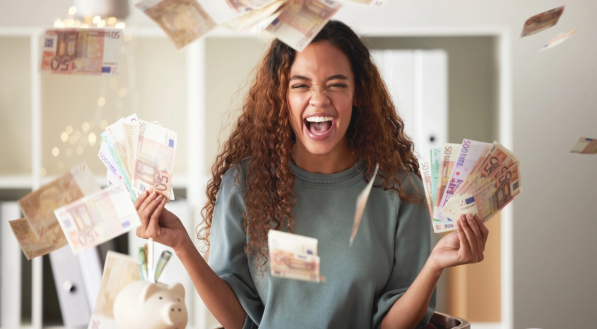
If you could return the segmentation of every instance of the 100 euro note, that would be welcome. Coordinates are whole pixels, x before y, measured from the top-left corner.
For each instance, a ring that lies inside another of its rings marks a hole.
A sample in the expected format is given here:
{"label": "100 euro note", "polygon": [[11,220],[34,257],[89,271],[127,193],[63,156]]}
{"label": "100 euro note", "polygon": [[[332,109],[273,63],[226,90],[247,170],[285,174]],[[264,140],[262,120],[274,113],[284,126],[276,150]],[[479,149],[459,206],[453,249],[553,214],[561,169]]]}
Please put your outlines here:
{"label": "100 euro note", "polygon": [[315,282],[320,282],[324,279],[320,274],[320,261],[318,254],[317,247],[318,243],[317,239],[274,230],[269,230],[268,235],[269,263],[271,276],[278,277],[301,280]]}
{"label": "100 euro note", "polygon": [[493,180],[471,193],[466,193],[452,198],[441,211],[445,216],[449,216],[456,218],[463,214],[469,214],[478,215],[482,221],[486,221],[502,209],[514,199],[518,195],[522,192],[522,185],[520,172],[518,162],[515,163]]}
{"label": "100 euro note", "polygon": [[109,251],[106,258],[98,295],[96,301],[89,324],[88,329],[117,329],[113,314],[114,302],[119,292],[125,287],[131,283],[141,280],[138,261],[133,257]]}
{"label": "100 euro note", "polygon": [[75,255],[82,250],[93,247],[131,230],[141,224],[136,209],[133,204],[124,184],[118,184],[106,188],[89,196],[80,199],[63,207],[56,209],[54,212],[70,246]]}
{"label": "100 euro note", "polygon": [[122,30],[118,29],[74,28],[66,28],[64,29],[54,29],[46,30],[43,38],[42,53],[41,71],[58,74],[99,75],[115,75],[119,73],[119,69],[122,43]]}
{"label": "100 euro note", "polygon": [[139,119],[139,133],[135,163],[133,177],[133,187],[139,194],[151,188],[155,191],[163,194],[171,200],[174,200],[174,194],[172,190],[172,178],[177,142],[177,134],[165,128]]}
{"label": "100 euro note", "polygon": [[82,163],[72,168],[65,174],[21,198],[18,203],[25,217],[25,221],[21,220],[11,224],[14,232],[25,254],[29,259],[35,257],[43,255],[63,247],[67,244],[67,240],[54,213],[55,209],[66,205],[85,196],[90,195],[100,190],[99,186],[96,182],[86,163]]}
{"label": "100 euro note", "polygon": [[325,25],[337,12],[341,6],[339,2],[328,0],[292,0],[289,4],[280,14],[264,31],[266,35],[274,36],[289,46],[298,51],[302,51]]}
{"label": "100 euro note", "polygon": [[195,0],[143,0],[135,5],[154,21],[165,33],[174,44],[179,51],[187,45],[204,35],[217,26],[215,22],[200,4]]}
{"label": "100 euro note", "polygon": [[[440,209],[448,202],[471,172],[478,160],[486,150],[490,148],[491,144],[465,139],[464,139],[456,162],[449,178],[447,187],[439,202],[438,208]],[[445,220],[445,217],[440,213],[438,217],[441,220]],[[452,221],[456,220],[456,218],[448,218],[448,220]]]}

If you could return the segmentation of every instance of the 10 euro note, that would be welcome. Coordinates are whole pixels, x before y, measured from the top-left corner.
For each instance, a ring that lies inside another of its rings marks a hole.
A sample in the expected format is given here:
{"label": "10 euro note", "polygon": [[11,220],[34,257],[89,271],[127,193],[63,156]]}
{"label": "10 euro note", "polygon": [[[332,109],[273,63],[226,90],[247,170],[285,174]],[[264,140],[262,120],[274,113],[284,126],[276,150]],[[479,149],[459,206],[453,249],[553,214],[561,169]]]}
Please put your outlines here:
{"label": "10 euro note", "polygon": [[341,6],[339,2],[328,0],[304,0],[300,1],[291,1],[288,6],[284,8],[280,14],[264,31],[266,35],[273,36],[299,52],[303,50],[313,39],[317,34],[337,12]]}
{"label": "10 euro note", "polygon": [[269,230],[268,235],[269,263],[271,275],[277,277],[301,280],[315,282],[320,282],[324,279],[320,274],[320,260],[317,253],[317,239],[298,235],[275,230]]}
{"label": "10 euro note", "polygon": [[55,74],[80,75],[117,75],[119,71],[123,34],[121,29],[74,28],[47,29],[43,37],[41,64],[41,71]]}
{"label": "10 euro note", "polygon": [[482,221],[486,221],[502,209],[522,192],[522,185],[520,172],[518,163],[514,163],[511,167],[504,171],[492,181],[488,182],[482,187],[473,192],[453,197],[441,210],[442,214],[454,218],[458,218],[464,214],[469,214],[478,215]]}
{"label": "10 euro note", "polygon": [[111,251],[108,251],[98,294],[89,324],[88,329],[117,329],[114,317],[114,302],[119,292],[125,287],[131,283],[141,280],[139,268],[139,264],[136,258]]}
{"label": "10 euro note", "polygon": [[142,193],[151,188],[155,191],[160,193],[174,201],[174,194],[172,190],[172,179],[177,142],[177,134],[165,128],[143,120],[139,120],[139,133],[135,163],[133,177],[133,187],[138,193]]}
{"label": "10 euro note", "polygon": [[143,0],[135,5],[154,21],[165,33],[174,44],[179,51],[190,43],[206,34],[218,25],[215,22],[200,4],[195,0]]}
{"label": "10 euro note", "polygon": [[136,209],[133,204],[124,184],[114,185],[55,210],[54,212],[72,250],[75,255],[82,250],[93,247],[131,230],[141,224]]}

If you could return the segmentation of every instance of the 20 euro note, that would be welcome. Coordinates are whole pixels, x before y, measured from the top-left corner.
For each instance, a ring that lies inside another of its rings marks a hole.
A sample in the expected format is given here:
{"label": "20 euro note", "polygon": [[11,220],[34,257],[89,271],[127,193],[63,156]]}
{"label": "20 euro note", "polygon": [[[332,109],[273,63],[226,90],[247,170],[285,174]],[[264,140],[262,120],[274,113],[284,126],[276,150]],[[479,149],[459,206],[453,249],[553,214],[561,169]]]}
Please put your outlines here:
{"label": "20 euro note", "polygon": [[445,144],[443,148],[442,148],[440,164],[439,181],[438,179],[436,197],[434,205],[434,216],[441,220],[439,210],[439,204],[448,185],[450,176],[455,165],[457,159],[460,152],[461,146],[460,144]]}
{"label": "20 euro note", "polygon": [[349,244],[352,245],[353,242],[358,230],[364,211],[366,204],[376,176],[379,168],[379,164],[377,162],[373,175],[363,191],[359,195],[357,199],[354,221]]}
{"label": "20 euro note", "polygon": [[75,255],[82,250],[93,247],[131,230],[141,224],[138,215],[124,184],[118,184],[106,188],[89,196],[83,198],[63,207],[56,209],[54,212],[72,250]]}
{"label": "20 euro note", "polygon": [[289,4],[280,14],[264,31],[267,35],[273,36],[299,52],[305,48],[317,34],[337,12],[341,6],[339,2],[328,0],[292,0]]}
{"label": "20 euro note", "polygon": [[111,251],[108,251],[98,294],[89,324],[88,329],[117,329],[113,312],[115,299],[120,291],[129,284],[141,280],[138,262],[136,258]]}
{"label": "20 euro note", "polygon": [[154,21],[164,32],[174,44],[179,51],[184,47],[207,33],[217,26],[215,22],[200,4],[195,0],[143,0],[135,5]]}
{"label": "20 euro note", "polygon": [[458,218],[463,214],[469,214],[478,215],[482,221],[486,221],[502,209],[522,192],[522,182],[518,163],[514,163],[511,167],[504,171],[497,177],[472,193],[466,193],[452,198],[441,211],[445,216],[449,216],[453,218]]}
{"label": "20 euro note", "polygon": [[167,196],[170,200],[174,200],[174,194],[172,190],[172,177],[174,166],[174,162],[177,144],[177,134],[165,128],[143,120],[139,120],[139,135],[133,177],[133,187],[137,192],[142,193],[150,188]]}
{"label": "20 euro note", "polygon": [[126,175],[121,172],[114,159],[107,143],[105,142],[101,144],[100,149],[98,156],[107,168],[107,185],[110,186],[115,185],[121,182],[124,183],[132,199],[136,201],[137,193],[132,189],[132,185],[130,186],[126,184]]}
{"label": "20 euro note", "polygon": [[73,28],[53,29],[46,30],[43,39],[41,63],[41,71],[57,74],[100,75],[117,75],[119,71],[123,34],[121,29]]}
{"label": "20 euro note", "polygon": [[271,275],[276,277],[280,277],[315,282],[320,282],[324,279],[320,274],[320,260],[317,254],[317,239],[279,231],[275,230],[269,230],[268,235],[269,263]]}

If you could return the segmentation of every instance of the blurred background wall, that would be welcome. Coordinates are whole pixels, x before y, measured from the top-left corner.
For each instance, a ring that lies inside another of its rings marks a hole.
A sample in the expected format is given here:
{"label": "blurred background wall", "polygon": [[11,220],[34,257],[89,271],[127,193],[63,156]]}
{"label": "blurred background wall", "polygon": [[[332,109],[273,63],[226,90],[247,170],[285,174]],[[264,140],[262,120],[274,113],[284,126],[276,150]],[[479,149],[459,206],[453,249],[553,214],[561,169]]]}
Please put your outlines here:
{"label": "blurred background wall", "polygon": [[[582,0],[559,1],[547,0],[442,0],[388,0],[382,9],[346,5],[336,17],[357,29],[462,28],[506,28],[509,32],[512,63],[513,150],[519,158],[524,171],[524,192],[513,204],[514,298],[514,328],[574,328],[591,327],[597,303],[597,258],[593,252],[597,240],[592,226],[596,219],[597,157],[568,154],[575,141],[581,136],[597,137],[597,61],[597,30],[594,25],[597,2]],[[63,17],[73,2],[69,0],[0,0],[0,26],[50,26],[55,18]],[[519,39],[523,23],[529,16],[565,4],[567,9],[556,27],[529,38]],[[571,40],[553,50],[537,53],[538,49],[554,35],[578,27],[582,28]],[[15,90],[0,90],[0,99],[16,98],[28,109],[29,95],[22,95],[18,84],[28,85],[29,76],[15,83]],[[9,109],[1,107],[0,118],[17,124],[22,120],[29,121],[27,111],[14,113]],[[208,101],[208,111],[214,108],[223,113],[234,100],[229,97]],[[140,11],[133,9],[127,22],[151,25]],[[10,131],[2,131],[0,147],[9,147]],[[2,63],[2,80],[10,76],[11,63]],[[263,50],[253,44],[246,49],[250,56],[257,56]],[[10,52],[11,41],[0,43],[0,52]],[[239,64],[232,69],[246,74],[252,68]],[[221,116],[209,111],[208,120],[221,120]],[[208,67],[208,79],[219,74]],[[30,165],[29,155],[23,155],[23,165]],[[219,128],[208,126],[215,136]],[[14,62],[23,58],[16,52]],[[27,45],[21,45],[20,51],[26,51]],[[26,146],[31,141],[18,141]],[[0,163],[7,158],[0,154]],[[239,84],[230,88],[237,91]]]}

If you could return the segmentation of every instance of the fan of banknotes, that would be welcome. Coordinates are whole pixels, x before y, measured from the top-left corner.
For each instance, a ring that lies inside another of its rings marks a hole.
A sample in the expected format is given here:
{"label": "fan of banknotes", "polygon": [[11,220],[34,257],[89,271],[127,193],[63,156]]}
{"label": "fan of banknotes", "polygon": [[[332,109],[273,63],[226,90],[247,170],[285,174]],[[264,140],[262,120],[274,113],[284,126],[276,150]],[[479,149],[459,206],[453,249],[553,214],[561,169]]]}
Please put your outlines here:
{"label": "fan of banknotes", "polygon": [[177,134],[157,124],[138,119],[137,115],[133,114],[107,127],[101,135],[103,140],[98,156],[107,168],[107,182],[109,186],[120,183],[124,184],[132,199],[136,200],[137,196],[149,189],[160,193],[174,201],[174,194],[172,190],[172,179],[177,141]]}
{"label": "fan of banknotes", "polygon": [[455,230],[458,218],[463,214],[471,214],[478,215],[482,221],[487,221],[509,203],[522,192],[522,185],[518,158],[502,145],[496,142],[492,144],[465,139],[462,144],[447,144],[442,147],[430,149],[430,159],[423,159],[420,164],[426,199],[433,223],[433,228],[436,233]]}

